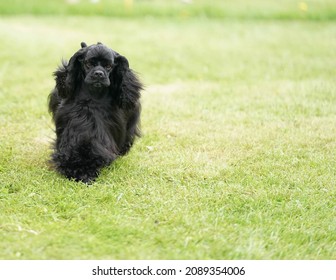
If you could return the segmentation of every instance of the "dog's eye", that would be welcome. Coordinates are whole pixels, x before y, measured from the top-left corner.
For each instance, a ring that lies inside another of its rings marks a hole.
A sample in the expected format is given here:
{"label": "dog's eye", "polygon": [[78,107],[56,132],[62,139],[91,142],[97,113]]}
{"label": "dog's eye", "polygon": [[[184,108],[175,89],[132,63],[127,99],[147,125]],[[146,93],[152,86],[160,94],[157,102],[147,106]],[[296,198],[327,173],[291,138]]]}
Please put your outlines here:
{"label": "dog's eye", "polygon": [[93,67],[93,64],[91,62],[87,61],[86,61],[84,65],[85,65],[85,67],[89,68]]}
{"label": "dog's eye", "polygon": [[110,64],[108,64],[104,67],[108,70],[111,70],[112,69],[112,65]]}

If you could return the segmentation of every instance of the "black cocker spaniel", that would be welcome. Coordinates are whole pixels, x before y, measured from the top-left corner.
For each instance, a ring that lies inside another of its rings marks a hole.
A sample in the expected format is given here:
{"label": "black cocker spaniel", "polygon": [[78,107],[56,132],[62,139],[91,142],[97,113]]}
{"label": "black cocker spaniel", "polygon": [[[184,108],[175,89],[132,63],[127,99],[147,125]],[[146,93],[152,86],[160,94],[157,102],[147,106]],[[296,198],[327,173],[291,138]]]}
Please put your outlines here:
{"label": "black cocker spaniel", "polygon": [[70,179],[89,183],[96,179],[101,168],[110,164],[119,156],[124,155],[129,151],[136,137],[140,136],[139,123],[141,107],[140,102],[140,92],[143,87],[137,76],[129,67],[128,59],[101,43],[88,46],[84,43],[80,43],[82,48],[73,55],[68,63],[64,62],[54,73],[56,85],[49,97],[49,111],[51,112],[56,129],[56,139],[51,161],[56,170]]}

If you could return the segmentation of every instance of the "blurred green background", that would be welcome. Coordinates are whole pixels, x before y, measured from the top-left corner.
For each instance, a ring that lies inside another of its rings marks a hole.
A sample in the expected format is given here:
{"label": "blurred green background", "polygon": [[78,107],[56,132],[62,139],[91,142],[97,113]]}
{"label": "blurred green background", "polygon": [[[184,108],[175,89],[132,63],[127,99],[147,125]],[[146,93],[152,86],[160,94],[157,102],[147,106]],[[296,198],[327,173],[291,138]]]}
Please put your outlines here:
{"label": "blurred green background", "polygon": [[127,17],[138,17],[147,16],[179,18],[194,17],[194,16],[216,18],[237,18],[264,19],[268,18],[277,19],[313,19],[317,20],[336,19],[336,7],[334,0],[310,0],[306,1],[284,0],[271,1],[267,0],[255,0],[251,1],[243,0],[139,0],[50,0],[46,1],[42,0],[12,0],[12,1],[0,1],[0,13],[5,15],[14,14],[57,15],[93,15]]}

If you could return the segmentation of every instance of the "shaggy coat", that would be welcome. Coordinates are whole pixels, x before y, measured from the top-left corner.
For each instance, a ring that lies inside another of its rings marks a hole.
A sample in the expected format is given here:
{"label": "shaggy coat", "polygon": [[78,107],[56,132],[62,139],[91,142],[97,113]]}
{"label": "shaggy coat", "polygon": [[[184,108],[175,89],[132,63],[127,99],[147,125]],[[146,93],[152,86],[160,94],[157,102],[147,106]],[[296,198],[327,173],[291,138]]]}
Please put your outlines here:
{"label": "shaggy coat", "polygon": [[81,47],[71,58],[68,63],[64,62],[54,73],[56,85],[49,97],[49,110],[52,115],[56,130],[56,137],[51,162],[58,172],[71,179],[88,183],[94,180],[98,175],[101,168],[110,164],[119,156],[124,155],[129,151],[136,137],[140,135],[139,127],[140,111],[140,93],[142,85],[135,73],[131,70],[127,59],[111,49],[100,43],[89,46],[82,42]]}

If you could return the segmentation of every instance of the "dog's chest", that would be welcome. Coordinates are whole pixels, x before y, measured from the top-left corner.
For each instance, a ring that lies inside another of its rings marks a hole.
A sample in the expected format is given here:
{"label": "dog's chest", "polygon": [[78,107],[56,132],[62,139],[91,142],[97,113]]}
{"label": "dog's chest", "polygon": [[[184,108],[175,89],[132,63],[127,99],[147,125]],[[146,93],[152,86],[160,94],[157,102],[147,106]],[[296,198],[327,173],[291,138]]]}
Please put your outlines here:
{"label": "dog's chest", "polygon": [[76,110],[79,116],[84,117],[89,121],[96,122],[107,122],[108,124],[108,120],[111,119],[111,106],[109,105],[107,100],[100,100],[98,101],[90,99],[82,99],[84,100],[79,100],[76,104],[77,110]]}
{"label": "dog's chest", "polygon": [[91,124],[91,126],[96,127],[104,128],[108,131],[118,131],[120,132],[125,129],[125,117],[122,110],[116,106],[113,105],[111,101],[106,99],[102,100],[87,99],[83,99],[78,101],[76,106],[77,108],[76,112],[77,112],[79,118],[84,119],[86,122]]}
{"label": "dog's chest", "polygon": [[77,103],[78,108],[79,107],[78,113],[78,117],[84,121],[80,125],[90,131],[90,134],[99,139],[114,139],[113,141],[118,145],[122,143],[125,137],[126,127],[125,117],[122,111],[117,107],[112,104],[106,100],[103,102],[98,102],[95,100],[83,100]]}

